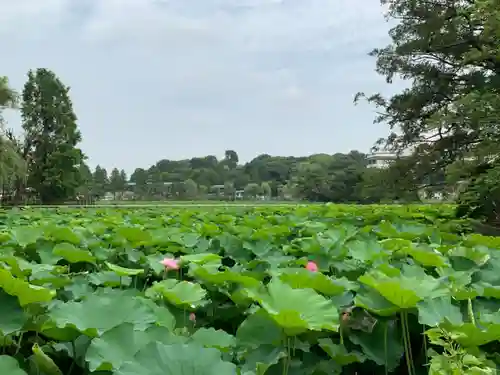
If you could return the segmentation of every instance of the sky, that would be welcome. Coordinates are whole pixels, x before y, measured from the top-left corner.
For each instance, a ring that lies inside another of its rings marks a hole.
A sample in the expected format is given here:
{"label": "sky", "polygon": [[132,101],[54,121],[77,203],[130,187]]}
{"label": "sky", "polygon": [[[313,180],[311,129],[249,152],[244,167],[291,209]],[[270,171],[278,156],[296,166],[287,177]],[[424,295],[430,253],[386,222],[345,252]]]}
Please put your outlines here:
{"label": "sky", "polygon": [[[294,156],[357,150],[367,152],[377,139],[389,133],[385,124],[374,125],[375,109],[367,104],[353,105],[355,92],[392,92],[392,88],[375,71],[375,59],[367,55],[370,49],[387,45],[389,27],[383,16],[383,9],[377,0],[18,0],[0,0],[0,33],[3,55],[0,65],[0,75],[8,76],[12,86],[21,91],[29,69],[46,68],[53,70],[70,89],[71,95],[83,137],[82,148],[89,158],[88,165],[124,169],[129,172],[138,167],[146,168],[161,159],[179,159],[208,155],[222,157],[227,149],[235,150],[243,163],[260,154]],[[19,113],[8,113],[6,117],[11,127],[20,130]]]}

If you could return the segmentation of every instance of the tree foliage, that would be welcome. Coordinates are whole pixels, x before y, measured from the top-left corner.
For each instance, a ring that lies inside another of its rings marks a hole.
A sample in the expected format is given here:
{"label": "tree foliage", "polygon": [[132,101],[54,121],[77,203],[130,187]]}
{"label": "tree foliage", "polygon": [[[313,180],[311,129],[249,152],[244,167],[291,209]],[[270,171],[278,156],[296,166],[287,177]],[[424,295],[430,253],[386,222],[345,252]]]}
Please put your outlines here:
{"label": "tree foliage", "polygon": [[[227,163],[228,159],[227,155],[219,161],[215,156],[198,157],[184,160],[161,160],[148,168],[136,168],[130,177],[130,181],[125,189],[134,192],[137,199],[184,199],[205,198],[210,195],[215,199],[234,199],[238,197],[270,199],[274,198],[289,199],[298,199],[321,202],[347,202],[370,203],[397,200],[418,200],[417,194],[404,195],[394,187],[389,189],[383,184],[386,174],[383,170],[366,168],[366,155],[355,151],[348,154],[318,154],[305,157],[275,157],[268,155],[261,155],[244,164],[237,164],[230,169]],[[122,189],[112,182],[113,176],[118,176],[118,169],[111,172],[111,178],[107,182],[107,171],[99,165],[94,172],[94,190],[101,197],[107,192],[112,194]]]}
{"label": "tree foliage", "polygon": [[18,101],[18,96],[16,92],[10,87],[8,78],[0,75],[0,113],[2,109],[15,107]]}
{"label": "tree foliage", "polygon": [[385,76],[389,84],[396,78],[402,78],[411,82],[412,86],[389,98],[384,98],[377,93],[367,99],[376,105],[380,112],[376,122],[387,122],[394,132],[385,140],[390,147],[398,151],[414,147],[412,170],[408,174],[426,175],[471,154],[479,154],[499,142],[500,106],[500,47],[498,40],[500,29],[500,9],[495,1],[485,0],[393,0],[381,2],[389,7],[388,18],[397,21],[397,25],[389,31],[392,41],[386,48],[374,49],[371,54],[377,58],[377,72]]}
{"label": "tree foliage", "polygon": [[0,185],[2,192],[12,190],[15,186],[16,180],[25,178],[27,170],[26,163],[22,156],[21,157],[17,143],[9,138],[5,129],[2,114],[2,110],[9,108],[14,108],[18,102],[18,95],[9,85],[8,77],[0,77]]}
{"label": "tree foliage", "polygon": [[[387,99],[378,94],[365,97],[377,106],[379,114],[375,121],[388,123],[393,132],[385,139],[380,140],[379,144],[402,153],[408,150],[411,154],[404,162],[406,166],[393,176],[404,186],[443,183],[443,172],[452,164],[466,160],[477,166],[488,161],[489,157],[498,155],[500,136],[500,31],[500,8],[496,0],[385,0],[381,3],[388,8],[387,18],[397,23],[390,31],[391,43],[385,47],[373,50],[371,55],[377,58],[376,71],[385,77],[389,84],[396,79],[405,79],[411,86]],[[470,168],[471,173],[475,173],[480,169]],[[358,93],[356,100],[365,96]],[[465,179],[478,177],[471,174]]]}
{"label": "tree foliage", "polygon": [[80,167],[84,158],[82,152],[77,146],[81,140],[81,135],[77,125],[77,120],[69,94],[69,90],[52,71],[45,69],[38,69],[28,73],[28,79],[23,89],[21,110],[22,116],[22,127],[24,131],[24,142],[23,153],[28,165],[29,176],[28,184],[36,190],[42,202],[47,203],[64,201],[69,197],[74,195],[81,184]]}

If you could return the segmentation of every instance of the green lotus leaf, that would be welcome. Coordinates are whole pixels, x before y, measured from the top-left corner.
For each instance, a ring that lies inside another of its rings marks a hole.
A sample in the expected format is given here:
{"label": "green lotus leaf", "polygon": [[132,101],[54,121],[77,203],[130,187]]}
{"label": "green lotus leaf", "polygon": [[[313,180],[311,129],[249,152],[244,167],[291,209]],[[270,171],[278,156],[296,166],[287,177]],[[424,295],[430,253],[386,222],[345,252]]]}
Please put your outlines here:
{"label": "green lotus leaf", "polygon": [[283,335],[281,327],[268,315],[264,309],[259,308],[256,312],[246,318],[240,325],[237,330],[236,335],[239,344],[245,346],[256,347],[267,344],[276,346],[281,344],[283,340]]}
{"label": "green lotus leaf", "polygon": [[179,343],[185,341],[185,337],[176,336],[170,331],[163,327],[151,327],[143,331],[136,330],[133,324],[129,323],[124,323],[107,331],[100,337],[93,339],[87,350],[85,358],[91,372],[98,371],[115,371],[123,364],[128,361],[141,349],[151,342],[161,342],[166,344]]}
{"label": "green lotus leaf", "polygon": [[425,275],[427,277],[408,276],[402,275],[398,277],[390,277],[381,272],[374,271],[359,277],[358,281],[374,289],[387,300],[393,304],[403,309],[416,307],[417,303],[427,297],[431,297],[439,285],[439,281],[429,276]]}
{"label": "green lotus leaf", "polygon": [[386,366],[389,371],[393,371],[400,363],[403,357],[404,351],[401,341],[401,333],[394,321],[379,321],[371,332],[351,330],[348,337],[349,341],[359,346],[362,350],[365,357],[382,366]]}
{"label": "green lotus leaf", "polygon": [[210,347],[218,349],[222,351],[227,351],[236,345],[236,338],[224,331],[220,330],[216,330],[213,328],[200,328],[190,337],[191,341],[205,347]]}
{"label": "green lotus leaf", "polygon": [[391,316],[395,314],[400,311],[400,307],[397,306],[390,302],[376,291],[365,287],[356,294],[355,301],[355,306],[360,307],[380,316]]}
{"label": "green lotus leaf", "polygon": [[116,229],[117,234],[125,239],[129,242],[134,246],[138,246],[142,244],[146,244],[152,240],[151,234],[147,231],[140,227],[127,227],[123,226]]}
{"label": "green lotus leaf", "polygon": [[180,257],[182,263],[192,263],[202,265],[208,263],[219,263],[221,259],[222,258],[218,255],[213,253],[198,253],[200,254],[196,254],[184,255]]}
{"label": "green lotus leaf", "polygon": [[11,232],[13,241],[23,248],[31,244],[34,244],[39,238],[43,238],[43,233],[42,229],[38,227],[33,227],[23,226],[21,227],[13,228]]}
{"label": "green lotus leaf", "polygon": [[279,363],[279,361],[287,356],[286,350],[281,347],[277,347],[269,345],[261,345],[246,353],[244,357],[244,363],[242,367],[242,375],[264,375],[270,367]]}
{"label": "green lotus leaf", "polygon": [[96,259],[94,255],[88,250],[84,250],[76,247],[75,245],[68,243],[60,243],[56,244],[52,251],[53,255],[62,257],[62,258],[71,263],[87,262],[88,263],[95,263]]}
{"label": "green lotus leaf", "polygon": [[146,292],[146,296],[153,298],[160,296],[176,306],[183,306],[193,308],[200,306],[206,303],[205,299],[207,292],[201,286],[201,285],[185,281],[177,282],[177,280],[172,279],[168,279],[153,284]]}
{"label": "green lotus leaf", "polygon": [[56,242],[64,242],[69,243],[75,245],[80,245],[82,240],[80,236],[71,229],[67,227],[55,226],[45,231],[45,235],[52,238]]}
{"label": "green lotus leaf", "polygon": [[463,317],[459,306],[452,304],[451,298],[445,296],[432,299],[428,299],[420,302],[417,304],[419,321],[421,324],[429,326],[437,326],[443,323],[448,322],[454,325],[459,325],[463,323]]}
{"label": "green lotus leaf", "polygon": [[120,276],[112,271],[103,271],[99,272],[91,273],[88,277],[88,283],[98,286],[114,287],[118,287],[129,286],[132,282],[132,278],[127,276]]}
{"label": "green lotus leaf", "polygon": [[336,363],[341,365],[346,366],[353,363],[361,363],[365,361],[366,357],[361,353],[356,351],[348,352],[344,345],[334,344],[331,339],[325,339],[327,338],[318,340],[319,345]]}
{"label": "green lotus leaf", "polygon": [[2,291],[0,291],[0,335],[8,335],[21,330],[27,321],[27,316],[21,307],[17,298],[13,296],[9,295]]}
{"label": "green lotus leaf", "polygon": [[202,266],[192,265],[190,272],[195,278],[200,279],[205,282],[216,285],[221,285],[232,282],[247,287],[258,287],[261,283],[260,281],[250,276],[244,275],[240,273],[230,270],[218,271],[219,266],[211,267],[213,265],[210,263]]}
{"label": "green lotus leaf", "polygon": [[19,278],[14,277],[8,270],[0,268],[0,286],[7,294],[17,297],[21,306],[25,306],[34,303],[42,303],[51,301],[56,295],[55,291],[43,287],[32,285],[26,281]]}
{"label": "green lotus leaf", "polygon": [[9,270],[14,277],[24,278],[32,273],[32,270],[36,267],[44,267],[48,270],[49,265],[40,265],[32,263],[18,256],[16,256],[9,252],[4,252],[0,257],[0,261],[4,263],[8,266]]}
{"label": "green lotus leaf", "polygon": [[223,361],[218,350],[211,348],[205,348],[199,345],[193,343],[189,344],[177,344],[167,345],[157,342],[149,344],[116,371],[115,370],[114,375],[204,375],[237,375],[237,370],[235,365],[231,363]]}
{"label": "green lotus leaf", "polygon": [[174,321],[172,314],[165,308],[160,308],[144,298],[130,296],[113,291],[113,292],[91,295],[82,301],[76,302],[75,301],[55,304],[49,311],[48,315],[49,319],[43,326],[43,330],[55,328],[72,328],[91,337],[96,337],[113,328],[124,323],[131,323],[139,330],[144,330],[153,325],[161,318],[168,317],[169,324]]}
{"label": "green lotus leaf", "polygon": [[339,314],[338,310],[332,301],[321,296],[311,289],[295,289],[275,278],[273,278],[264,291],[248,289],[246,291],[250,298],[258,302],[275,321],[279,325],[290,335],[295,335],[310,330],[322,330],[337,331],[339,326]]}
{"label": "green lotus leaf", "polygon": [[108,268],[119,276],[123,277],[124,276],[136,276],[144,273],[144,269],[132,269],[123,267],[107,262],[105,262]]}
{"label": "green lotus leaf", "polygon": [[344,278],[339,283],[337,280],[330,278],[322,273],[318,272],[311,272],[304,268],[298,268],[296,269],[284,269],[279,275],[280,280],[291,286],[293,289],[302,289],[309,288],[328,296],[334,296],[343,294],[346,290],[346,286],[351,290],[357,290],[357,284],[350,282]]}
{"label": "green lotus leaf", "polygon": [[21,369],[17,360],[13,357],[6,355],[0,355],[0,372],[1,374],[10,375],[28,375],[25,371]]}

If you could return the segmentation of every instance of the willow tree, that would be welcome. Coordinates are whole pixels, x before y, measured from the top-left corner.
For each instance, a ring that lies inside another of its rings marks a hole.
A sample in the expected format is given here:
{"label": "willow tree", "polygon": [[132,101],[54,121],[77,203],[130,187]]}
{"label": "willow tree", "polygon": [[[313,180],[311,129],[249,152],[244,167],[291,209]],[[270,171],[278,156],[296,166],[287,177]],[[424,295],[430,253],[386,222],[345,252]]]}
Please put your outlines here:
{"label": "willow tree", "polygon": [[5,126],[5,122],[2,116],[2,110],[9,108],[16,108],[17,105],[18,95],[9,85],[7,77],[0,77],[0,185],[3,193],[8,192],[12,193],[17,180],[25,180],[27,171],[26,163],[21,154],[18,145],[10,132],[6,131]]}

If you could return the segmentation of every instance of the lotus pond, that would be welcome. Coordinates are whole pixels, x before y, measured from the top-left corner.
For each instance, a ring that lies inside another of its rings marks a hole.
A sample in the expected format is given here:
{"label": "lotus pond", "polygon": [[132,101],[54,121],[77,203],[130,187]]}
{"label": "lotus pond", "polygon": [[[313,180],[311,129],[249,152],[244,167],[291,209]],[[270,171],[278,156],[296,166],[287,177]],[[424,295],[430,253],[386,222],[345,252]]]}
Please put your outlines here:
{"label": "lotus pond", "polygon": [[497,374],[500,331],[500,239],[470,233],[467,223],[453,220],[450,206],[383,206],[289,205],[281,207],[155,208],[26,209],[3,212],[0,217],[0,374],[10,375],[262,375]]}

